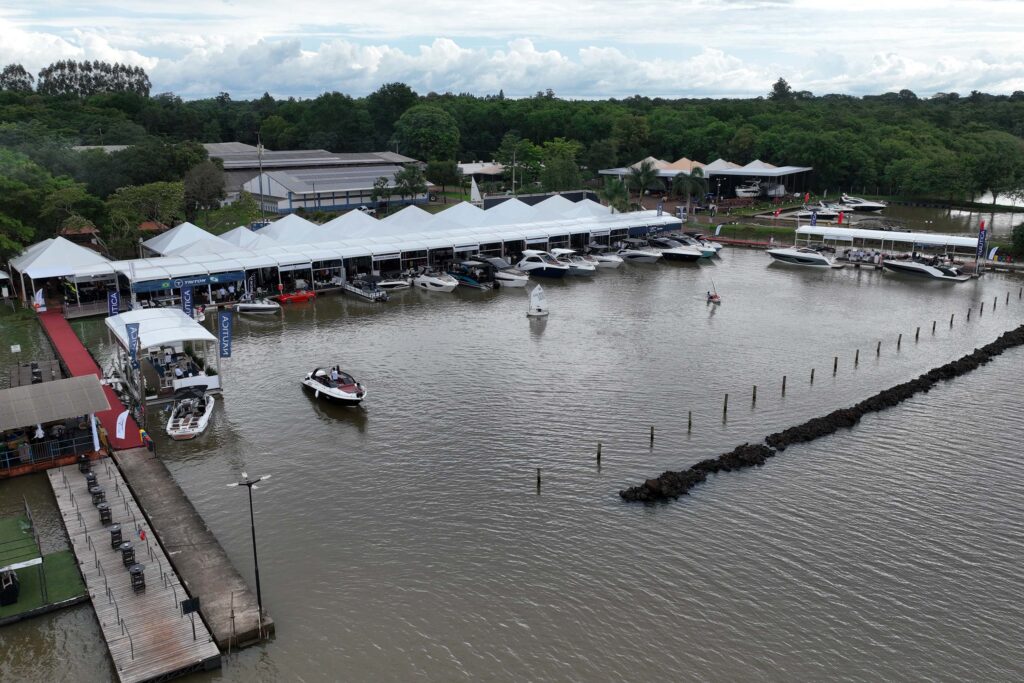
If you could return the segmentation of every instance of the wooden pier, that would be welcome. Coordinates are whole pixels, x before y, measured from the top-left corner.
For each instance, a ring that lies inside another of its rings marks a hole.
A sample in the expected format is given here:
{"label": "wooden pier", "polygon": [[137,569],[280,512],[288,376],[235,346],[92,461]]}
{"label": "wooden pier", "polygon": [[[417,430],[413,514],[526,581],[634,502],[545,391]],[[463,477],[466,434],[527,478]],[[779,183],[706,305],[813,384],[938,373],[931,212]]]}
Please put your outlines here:
{"label": "wooden pier", "polygon": [[120,524],[123,540],[132,542],[136,562],[144,565],[145,587],[138,591],[133,589],[131,576],[123,561],[121,551],[112,547],[110,526],[101,525],[99,512],[87,488],[85,478],[76,465],[48,470],[47,474],[98,620],[120,680],[125,683],[168,679],[194,672],[220,668],[220,652],[202,619],[182,614],[180,602],[191,597],[184,588],[116,466],[107,459],[92,462],[92,469],[109,505],[113,523]]}

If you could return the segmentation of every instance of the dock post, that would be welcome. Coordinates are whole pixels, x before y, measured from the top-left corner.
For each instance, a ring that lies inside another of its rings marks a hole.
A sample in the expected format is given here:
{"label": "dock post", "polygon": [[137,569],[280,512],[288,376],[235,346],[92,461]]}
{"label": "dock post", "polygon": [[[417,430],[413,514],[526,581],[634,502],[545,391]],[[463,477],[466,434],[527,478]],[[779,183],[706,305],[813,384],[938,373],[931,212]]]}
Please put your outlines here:
{"label": "dock post", "polygon": [[998,297],[994,297],[993,306],[993,311],[996,310],[997,306]]}
{"label": "dock post", "polygon": [[1005,303],[1008,304],[1009,300],[1010,292],[1009,294],[1009,290],[1006,294],[1006,298]]}
{"label": "dock post", "polygon": [[877,342],[876,353],[876,357],[880,356],[880,351],[881,341],[879,341]]}
{"label": "dock post", "polygon": [[597,445],[597,451],[596,458],[598,465],[599,467],[601,462],[602,445],[600,441],[599,441]]}
{"label": "dock post", "polygon": [[855,352],[855,361],[854,363],[856,368],[859,364],[859,349],[856,349]]}
{"label": "dock post", "polygon": [[536,470],[536,489],[538,495],[541,491],[541,468],[537,467]]}
{"label": "dock post", "polygon": [[951,314],[950,321],[950,328],[954,327],[953,326],[954,318],[955,314]]}
{"label": "dock post", "polygon": [[919,325],[916,329],[915,336],[915,341],[916,343],[919,339],[920,328]]}
{"label": "dock post", "polygon": [[984,302],[981,302],[979,309],[979,316],[980,318],[983,314],[984,308]]}
{"label": "dock post", "polygon": [[970,321],[971,311],[970,307],[967,312],[967,316],[966,317],[967,321]]}
{"label": "dock post", "polygon": [[756,405],[757,395],[757,385],[753,385],[752,396],[752,405]]}
{"label": "dock post", "polygon": [[[782,381],[782,391],[781,389],[782,396],[785,396],[786,390],[787,381],[787,377],[788,376],[784,375]],[[812,371],[812,376],[813,374],[813,369]]]}
{"label": "dock post", "polygon": [[692,410],[688,412],[688,424],[687,431],[689,434],[692,430]]}
{"label": "dock post", "polygon": [[838,356],[834,356],[834,360],[833,372],[834,376],[837,372],[838,366]]}
{"label": "dock post", "polygon": [[1023,298],[1024,298],[1024,287],[1022,287],[1019,289],[1018,296],[1019,300]]}
{"label": "dock post", "polygon": [[936,322],[938,321],[933,320],[932,333],[934,335],[936,331]]}
{"label": "dock post", "polygon": [[898,337],[897,345],[897,349],[899,350],[901,346],[902,337],[902,333],[900,333]]}
{"label": "dock post", "polygon": [[729,396],[727,392],[724,397],[723,410],[723,419],[726,417],[728,409],[728,400]]}
{"label": "dock post", "polygon": [[814,368],[811,369],[810,378],[810,383],[813,384],[814,380],[815,370]]}
{"label": "dock post", "polygon": [[651,425],[650,430],[650,444],[653,448],[654,440],[654,427],[655,426]]}

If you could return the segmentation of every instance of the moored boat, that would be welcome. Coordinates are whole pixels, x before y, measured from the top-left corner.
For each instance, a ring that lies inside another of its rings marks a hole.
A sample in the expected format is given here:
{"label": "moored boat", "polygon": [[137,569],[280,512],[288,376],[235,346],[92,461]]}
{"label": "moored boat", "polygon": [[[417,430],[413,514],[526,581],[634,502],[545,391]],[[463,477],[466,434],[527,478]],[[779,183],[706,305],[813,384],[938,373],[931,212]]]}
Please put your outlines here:
{"label": "moored boat", "polygon": [[874,201],[848,195],[843,193],[838,203],[846,210],[851,210],[861,212],[877,212],[881,211],[887,207],[887,203],[880,201]]}
{"label": "moored boat", "polygon": [[414,287],[421,290],[446,293],[452,292],[458,285],[458,280],[446,273],[430,270],[426,270],[416,275],[413,280]]}
{"label": "moored boat", "polygon": [[244,295],[234,306],[234,310],[243,313],[256,313],[261,314],[276,313],[281,310],[281,305],[277,302],[266,297],[254,298],[248,295]]}
{"label": "moored boat", "polygon": [[394,291],[408,289],[412,287],[412,279],[408,277],[393,277],[389,278],[383,278],[376,282],[377,287],[386,291]]}
{"label": "moored boat", "polygon": [[280,303],[289,303],[306,302],[315,298],[317,294],[313,291],[307,290],[302,290],[294,292],[280,294],[277,298]]}
{"label": "moored boat", "polygon": [[517,268],[531,275],[560,278],[568,274],[570,267],[566,264],[560,262],[547,252],[539,250],[524,250],[522,259],[516,264]]}
{"label": "moored boat", "polygon": [[655,263],[662,258],[662,254],[648,247],[645,240],[635,239],[627,239],[623,241],[623,247],[618,250],[617,255],[625,261],[633,263]]}
{"label": "moored boat", "polygon": [[767,250],[768,255],[776,262],[792,265],[808,267],[835,268],[841,268],[843,264],[836,264],[833,259],[818,251],[807,247],[790,247]]}
{"label": "moored boat", "polygon": [[494,267],[483,261],[474,259],[453,264],[448,274],[458,281],[459,285],[473,289],[486,290],[494,289]]}
{"label": "moored boat", "polygon": [[377,285],[377,280],[371,277],[362,277],[342,284],[342,289],[347,292],[372,302],[387,302],[389,298],[388,292]]}
{"label": "moored boat", "polygon": [[526,286],[529,281],[529,275],[520,270],[514,266],[508,261],[500,257],[491,257],[480,255],[476,259],[489,263],[494,268],[493,277],[495,286],[503,288],[522,288]]}
{"label": "moored boat", "polygon": [[586,276],[594,275],[597,267],[595,263],[591,262],[575,252],[575,250],[564,248],[555,248],[550,251],[551,255],[561,262],[570,267],[569,275]]}
{"label": "moored boat", "polygon": [[170,416],[166,426],[166,433],[174,440],[186,440],[193,439],[205,430],[209,423],[215,403],[214,396],[206,394],[207,387],[203,385],[196,385],[179,389],[175,394]]}
{"label": "moored boat", "polygon": [[537,285],[530,293],[530,298],[529,307],[527,313],[527,317],[536,318],[547,317],[549,313],[544,292],[541,286]]}
{"label": "moored boat", "polygon": [[702,258],[714,256],[714,250],[709,248],[708,249],[698,248],[688,244],[685,244],[675,239],[664,237],[656,237],[649,240],[649,245],[654,249],[660,251],[662,258],[667,261],[686,262],[692,262]]}
{"label": "moored boat", "polygon": [[903,260],[883,260],[882,264],[885,269],[895,273],[939,280],[958,282],[963,282],[969,280],[970,276],[962,274],[957,266],[943,262],[936,258],[927,261],[919,259]]}

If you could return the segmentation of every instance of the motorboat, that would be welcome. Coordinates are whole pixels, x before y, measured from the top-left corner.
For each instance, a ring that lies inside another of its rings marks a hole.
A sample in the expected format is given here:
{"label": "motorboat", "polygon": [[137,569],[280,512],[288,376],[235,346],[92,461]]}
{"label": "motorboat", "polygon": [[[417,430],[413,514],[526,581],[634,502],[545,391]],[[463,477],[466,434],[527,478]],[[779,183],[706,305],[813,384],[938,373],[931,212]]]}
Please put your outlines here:
{"label": "motorboat", "polygon": [[662,237],[648,239],[648,244],[653,248],[660,251],[662,258],[667,261],[686,262],[692,262],[704,257],[709,257],[714,255],[714,250],[710,249],[706,250],[699,249],[689,245],[686,245],[674,239]]}
{"label": "motorboat", "polygon": [[377,279],[368,276],[366,277],[356,278],[349,282],[342,283],[342,289],[347,292],[373,302],[387,302],[389,298],[388,292],[378,286]]}
{"label": "motorboat", "polygon": [[623,259],[617,255],[609,252],[609,247],[600,244],[592,243],[586,247],[588,251],[586,255],[593,259],[595,266],[598,268],[612,269],[617,268],[623,263]]}
{"label": "motorboat", "polygon": [[408,289],[412,287],[412,279],[409,277],[393,277],[389,278],[382,278],[376,282],[377,287],[386,291],[394,291]]}
{"label": "motorboat", "polygon": [[532,275],[560,278],[565,276],[570,270],[569,265],[560,262],[547,252],[539,250],[524,250],[522,259],[515,266],[520,270]]}
{"label": "motorboat", "polygon": [[459,284],[458,280],[446,273],[430,270],[425,270],[416,275],[413,280],[414,287],[421,290],[448,293],[452,292]]}
{"label": "motorboat", "polygon": [[476,258],[491,265],[494,269],[493,274],[494,282],[495,286],[503,288],[522,288],[526,286],[529,281],[529,275],[520,270],[514,266],[508,261],[500,257],[491,257],[480,255]]}
{"label": "motorboat", "polygon": [[459,285],[480,290],[489,290],[494,288],[494,267],[483,261],[474,259],[453,264],[448,274],[457,280]]}
{"label": "motorboat", "polygon": [[882,264],[884,268],[896,273],[941,280],[957,282],[968,281],[970,277],[961,273],[958,267],[947,262],[941,262],[938,258],[927,260],[920,259],[902,260],[883,260]]}
{"label": "motorboat", "polygon": [[767,250],[768,254],[774,261],[791,265],[811,267],[836,268],[842,267],[842,264],[835,264],[833,259],[816,250],[806,247],[790,247]]}
{"label": "motorboat", "polygon": [[619,257],[626,261],[634,263],[654,263],[662,258],[662,253],[651,249],[644,240],[636,239],[626,239],[617,253]]}
{"label": "motorboat", "polygon": [[596,264],[576,253],[574,249],[560,248],[555,248],[549,252],[559,261],[570,266],[569,274],[577,276],[591,276],[595,274],[597,268]]}
{"label": "motorboat", "polygon": [[166,426],[166,433],[174,440],[186,440],[193,439],[205,430],[208,425],[215,403],[215,397],[206,393],[207,385],[197,385],[178,389],[175,393],[170,416]]}
{"label": "motorboat", "polygon": [[801,209],[794,214],[796,218],[811,218],[814,214],[820,219],[830,220],[838,218],[839,214],[851,210],[840,205],[823,201],[813,204],[805,204]]}
{"label": "motorboat", "polygon": [[358,405],[363,401],[367,393],[365,387],[346,372],[341,371],[339,366],[329,369],[317,368],[306,374],[302,381],[304,387],[314,392],[315,398],[331,401],[345,405]]}
{"label": "motorboat", "polygon": [[544,292],[541,286],[537,285],[530,293],[530,297],[529,308],[527,312],[527,317],[536,318],[547,317],[549,313]]}
{"label": "motorboat", "polygon": [[307,290],[301,290],[290,293],[283,293],[278,296],[278,301],[282,303],[289,303],[306,302],[315,298],[317,294],[313,291]]}
{"label": "motorboat", "polygon": [[873,201],[848,195],[844,193],[841,196],[839,203],[845,210],[851,210],[859,212],[877,212],[881,211],[887,207],[887,203],[880,201]]}
{"label": "motorboat", "polygon": [[755,180],[739,185],[735,188],[735,193],[738,198],[756,198],[760,196],[762,192],[762,190],[760,182]]}
{"label": "motorboat", "polygon": [[696,243],[705,248],[710,248],[715,250],[716,254],[721,251],[723,245],[698,232],[685,232],[682,234],[696,241]]}
{"label": "motorboat", "polygon": [[234,306],[234,310],[243,313],[272,314],[281,311],[281,305],[277,302],[269,298],[263,297],[256,298],[246,293]]}

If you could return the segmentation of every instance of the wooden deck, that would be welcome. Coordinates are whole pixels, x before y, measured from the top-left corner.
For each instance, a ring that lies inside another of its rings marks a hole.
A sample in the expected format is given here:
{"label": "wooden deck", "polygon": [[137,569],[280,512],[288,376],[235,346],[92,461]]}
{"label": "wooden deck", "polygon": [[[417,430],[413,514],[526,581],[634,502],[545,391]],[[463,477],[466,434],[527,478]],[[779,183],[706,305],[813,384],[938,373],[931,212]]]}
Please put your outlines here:
{"label": "wooden deck", "polygon": [[[163,680],[198,671],[214,669],[220,667],[220,652],[203,621],[196,614],[194,639],[192,617],[181,615],[179,603],[188,596],[115,465],[105,458],[93,463],[93,470],[111,508],[113,521],[121,525],[123,539],[134,544],[136,561],[145,566],[146,590],[137,593],[132,589],[129,573],[123,563],[121,553],[111,547],[109,527],[104,527],[87,491],[84,476],[75,465],[49,470],[48,476],[100,625],[120,680],[124,682]],[[140,539],[139,531],[145,532],[145,540]]]}

